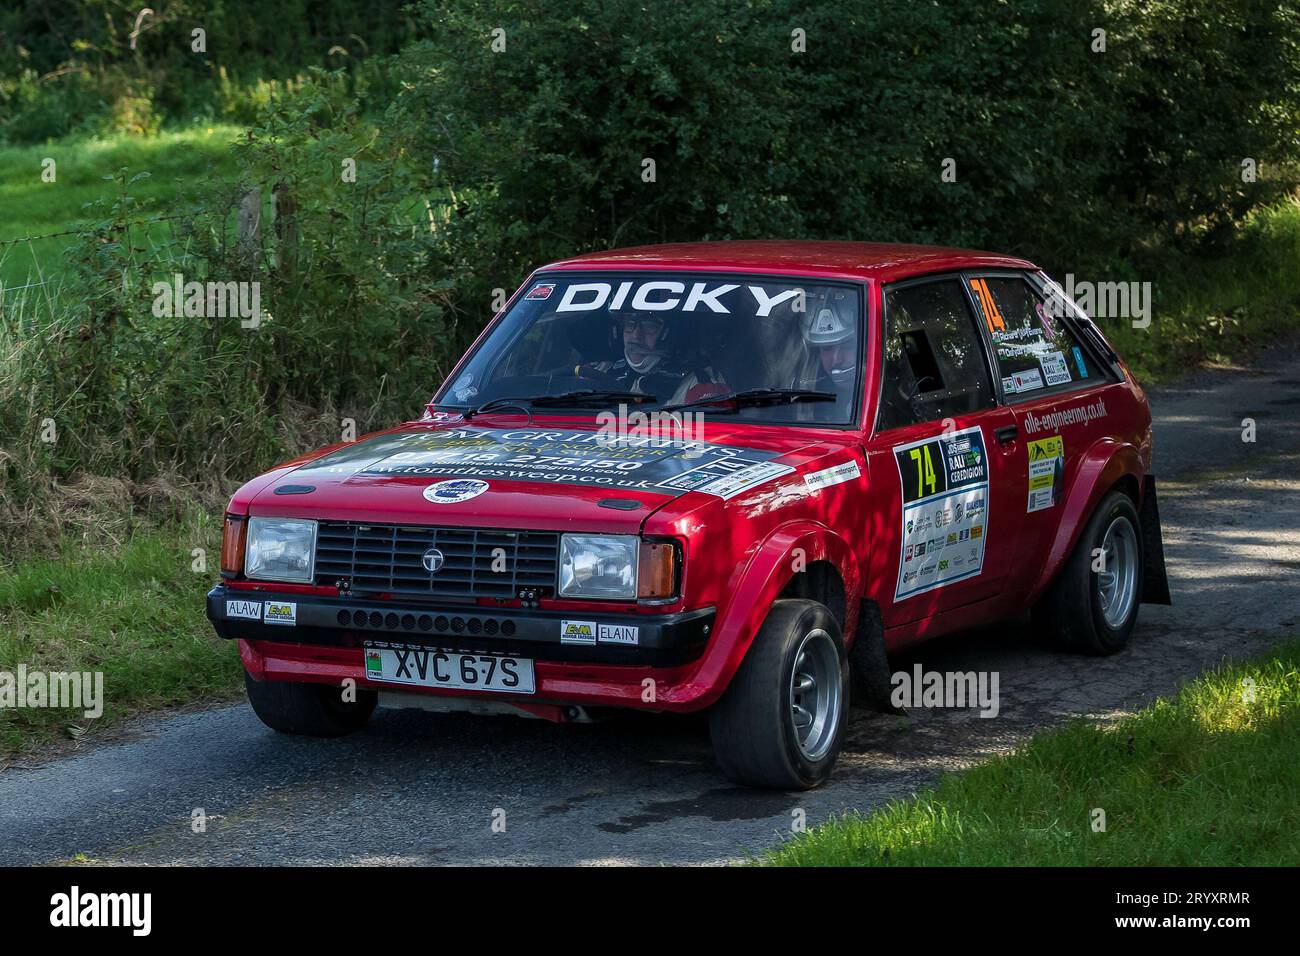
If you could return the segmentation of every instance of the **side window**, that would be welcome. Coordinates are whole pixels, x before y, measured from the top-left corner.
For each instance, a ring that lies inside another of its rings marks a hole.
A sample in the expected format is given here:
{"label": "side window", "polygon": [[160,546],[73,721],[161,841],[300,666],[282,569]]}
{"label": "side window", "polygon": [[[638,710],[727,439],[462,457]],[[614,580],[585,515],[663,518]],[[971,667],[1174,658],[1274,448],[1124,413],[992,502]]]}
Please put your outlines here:
{"label": "side window", "polygon": [[1105,375],[1056,312],[1022,277],[976,277],[968,280],[973,299],[991,338],[1004,394],[1009,398],[1039,390],[1099,383],[1106,380]]}
{"label": "side window", "polygon": [[968,413],[994,405],[994,397],[981,342],[959,280],[954,278],[927,282],[886,290],[884,356],[881,399],[877,427],[881,430]]}

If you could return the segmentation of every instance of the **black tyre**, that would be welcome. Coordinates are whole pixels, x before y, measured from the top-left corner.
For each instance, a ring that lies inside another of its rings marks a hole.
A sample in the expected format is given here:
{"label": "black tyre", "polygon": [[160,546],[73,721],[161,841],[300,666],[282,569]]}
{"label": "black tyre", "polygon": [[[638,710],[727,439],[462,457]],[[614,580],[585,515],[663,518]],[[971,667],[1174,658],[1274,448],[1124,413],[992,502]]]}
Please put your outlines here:
{"label": "black tyre", "polygon": [[1110,655],[1125,648],[1135,626],[1143,588],[1143,544],[1140,520],[1131,499],[1119,492],[1108,493],[1091,517],[1073,553],[1034,610],[1034,627],[1045,642],[1062,650],[1095,655]]}
{"label": "black tyre", "polygon": [[827,781],[842,745],[849,704],[849,671],[839,625],[824,605],[803,598],[776,601],[725,694],[710,713],[710,731],[716,758],[724,774],[734,782],[748,786],[784,790],[808,790]]}
{"label": "black tyre", "polygon": [[256,681],[245,672],[246,690],[250,704],[261,721],[278,732],[320,737],[334,737],[346,735],[365,726],[377,703],[377,692],[357,688],[355,702],[344,702],[342,687],[329,684]]}
{"label": "black tyre", "polygon": [[899,714],[906,712],[892,703],[892,675],[884,643],[884,629],[879,608],[873,601],[864,602],[857,628],[857,635],[848,653],[852,686],[853,706],[888,713]]}

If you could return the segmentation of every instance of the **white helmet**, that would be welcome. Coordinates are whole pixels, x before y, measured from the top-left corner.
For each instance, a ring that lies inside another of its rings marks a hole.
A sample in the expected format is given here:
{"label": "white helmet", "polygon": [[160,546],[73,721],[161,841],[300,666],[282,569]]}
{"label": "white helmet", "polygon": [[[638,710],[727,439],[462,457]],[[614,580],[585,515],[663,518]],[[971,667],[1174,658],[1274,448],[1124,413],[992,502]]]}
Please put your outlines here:
{"label": "white helmet", "polygon": [[[837,294],[833,291],[828,293],[822,305],[813,311],[803,326],[803,337],[810,350],[821,350],[834,346],[851,344],[856,334],[856,323],[851,316],[851,298],[843,293]],[[856,356],[843,367],[828,368],[824,370],[836,385],[851,381],[856,373]]]}
{"label": "white helmet", "polygon": [[803,333],[806,342],[813,347],[822,347],[836,344],[851,339],[855,333],[854,323],[839,313],[845,307],[839,302],[832,303],[828,302],[811,314],[804,324]]}

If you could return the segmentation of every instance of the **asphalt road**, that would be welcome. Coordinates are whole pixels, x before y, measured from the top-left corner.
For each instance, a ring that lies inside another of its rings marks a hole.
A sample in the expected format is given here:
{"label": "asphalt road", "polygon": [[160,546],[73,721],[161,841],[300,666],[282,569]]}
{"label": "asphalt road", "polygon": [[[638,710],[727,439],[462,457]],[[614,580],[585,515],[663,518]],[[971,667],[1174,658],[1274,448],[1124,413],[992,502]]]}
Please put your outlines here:
{"label": "asphalt road", "polygon": [[[1111,721],[1226,658],[1246,655],[1300,632],[1300,424],[1300,351],[1293,347],[1268,351],[1249,367],[1203,372],[1151,396],[1156,419],[1157,470],[1174,607],[1144,606],[1132,646],[1120,655],[1102,660],[1058,655],[1035,648],[1022,626],[943,638],[894,661],[895,669],[999,671],[1001,708],[997,719],[981,719],[974,710],[915,711],[905,718],[854,710],[847,744],[832,784],[809,794],[762,793],[734,788],[714,769],[704,723],[696,718],[638,718],[597,725],[559,726],[519,719],[380,710],[365,733],[332,741],[279,737],[263,727],[244,704],[201,712],[139,720],[123,742],[102,744],[49,764],[18,764],[0,774],[0,864],[59,862],[83,853],[92,862],[145,864],[707,864],[737,859],[787,838],[798,810],[811,825],[848,809],[863,810],[931,783],[939,774],[1009,749],[1040,728],[1079,714]],[[1256,443],[1242,442],[1242,418],[1256,420]],[[190,822],[197,807],[207,815],[206,832],[194,833]]]}

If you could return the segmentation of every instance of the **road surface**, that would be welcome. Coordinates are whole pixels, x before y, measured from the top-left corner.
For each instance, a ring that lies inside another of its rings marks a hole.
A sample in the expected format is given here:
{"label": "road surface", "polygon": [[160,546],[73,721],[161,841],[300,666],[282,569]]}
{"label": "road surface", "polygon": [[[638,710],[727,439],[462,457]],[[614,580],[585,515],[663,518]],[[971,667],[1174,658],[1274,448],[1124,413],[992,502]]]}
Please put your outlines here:
{"label": "road surface", "polygon": [[[894,669],[999,671],[1001,703],[997,719],[981,719],[975,710],[915,711],[904,717],[854,710],[845,748],[831,785],[809,794],[763,793],[734,788],[714,769],[704,722],[685,718],[634,718],[601,725],[555,726],[541,721],[380,710],[366,731],[347,739],[322,741],[278,736],[262,726],[244,704],[138,720],[127,737],[45,764],[17,764],[0,775],[0,864],[45,863],[72,860],[135,864],[713,864],[743,858],[788,837],[798,810],[810,826],[849,809],[865,810],[933,783],[939,775],[1012,748],[1037,730],[1078,714],[1106,721],[1132,711],[1226,658],[1244,656],[1300,632],[1300,424],[1300,349],[1275,348],[1246,367],[1202,372],[1151,395],[1156,421],[1156,461],[1173,607],[1144,606],[1131,648],[1107,660],[1065,656],[1035,648],[1022,626],[944,638],[893,660]],[[1245,417],[1256,422],[1256,442],[1241,441]],[[206,831],[194,833],[192,814],[202,808]]]}

